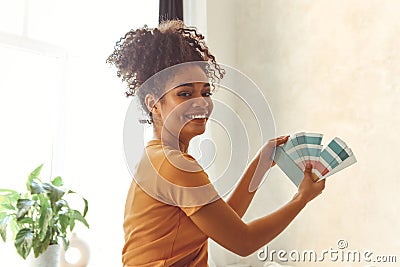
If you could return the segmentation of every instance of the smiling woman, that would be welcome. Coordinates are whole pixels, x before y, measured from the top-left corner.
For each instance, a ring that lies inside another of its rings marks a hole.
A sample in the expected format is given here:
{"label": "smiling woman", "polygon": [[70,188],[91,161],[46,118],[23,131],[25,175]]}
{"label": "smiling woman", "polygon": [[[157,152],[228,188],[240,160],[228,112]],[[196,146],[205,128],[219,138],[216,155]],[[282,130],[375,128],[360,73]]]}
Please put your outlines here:
{"label": "smiling woman", "polygon": [[[179,146],[174,146],[177,148],[187,152],[190,140],[196,136],[204,133],[207,121],[213,109],[213,103],[210,97],[212,93],[208,82],[208,78],[200,66],[191,64],[183,70],[185,71],[180,71],[174,75],[174,78],[167,82],[165,92],[160,99],[155,99],[152,94],[147,94],[145,100],[151,112],[154,124],[154,132],[155,136],[162,136],[165,143],[172,145],[176,143],[175,140],[179,140]],[[195,82],[186,82],[188,81],[197,81]]]}
{"label": "smiling woman", "polygon": [[289,203],[274,213],[247,224],[241,220],[256,191],[249,192],[249,187],[252,181],[259,181],[273,164],[271,157],[275,147],[286,142],[289,137],[283,136],[271,140],[261,147],[256,156],[245,170],[235,190],[226,202],[220,196],[201,165],[188,152],[190,140],[204,133],[208,119],[213,110],[212,91],[215,82],[224,77],[224,72],[216,62],[214,56],[210,54],[203,37],[195,29],[186,27],[180,20],[162,22],[158,28],[150,29],[146,27],[130,31],[117,43],[114,51],[107,61],[117,67],[119,76],[128,83],[127,96],[137,95],[144,113],[148,116],[147,122],[153,123],[153,139],[148,142],[141,158],[136,167],[126,201],[124,222],[125,242],[122,255],[124,267],[143,266],[207,266],[208,254],[207,241],[209,237],[226,248],[242,256],[246,256],[267,243],[281,233],[307,203],[321,193],[324,187],[324,182],[314,183],[311,178],[311,165],[306,169],[305,176],[297,194]]}

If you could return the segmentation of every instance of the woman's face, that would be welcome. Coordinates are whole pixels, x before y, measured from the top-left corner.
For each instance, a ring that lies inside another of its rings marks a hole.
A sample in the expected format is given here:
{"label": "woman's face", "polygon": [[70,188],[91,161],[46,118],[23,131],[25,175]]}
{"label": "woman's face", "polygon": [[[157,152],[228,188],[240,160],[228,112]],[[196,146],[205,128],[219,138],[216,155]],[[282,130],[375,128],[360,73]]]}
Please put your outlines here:
{"label": "woman's face", "polygon": [[166,134],[170,137],[172,136],[183,142],[188,141],[195,136],[204,133],[207,121],[213,109],[213,103],[211,99],[210,85],[207,77],[202,69],[197,66],[189,66],[176,74],[166,84],[166,92],[158,103],[158,111],[161,118],[162,126],[162,135]]}

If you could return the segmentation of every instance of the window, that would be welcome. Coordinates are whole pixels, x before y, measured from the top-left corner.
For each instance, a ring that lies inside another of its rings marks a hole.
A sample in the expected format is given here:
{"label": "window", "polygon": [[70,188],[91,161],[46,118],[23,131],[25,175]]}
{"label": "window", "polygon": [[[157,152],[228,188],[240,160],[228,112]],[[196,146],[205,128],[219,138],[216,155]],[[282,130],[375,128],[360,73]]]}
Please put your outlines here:
{"label": "window", "polygon": [[[125,197],[131,178],[124,162],[122,140],[124,117],[130,100],[124,97],[125,86],[116,76],[116,71],[108,67],[105,61],[108,55],[112,52],[114,43],[127,31],[145,25],[155,27],[158,22],[158,1],[121,0],[100,2],[91,0],[85,1],[40,0],[36,1],[17,0],[0,2],[0,56],[2,60],[0,64],[0,117],[1,129],[0,140],[2,173],[0,177],[0,187],[22,189],[27,175],[39,164],[45,163],[42,178],[46,179],[50,176],[61,175],[68,186],[83,194],[89,201],[88,221],[91,226],[89,230],[77,227],[78,235],[88,243],[92,253],[89,266],[118,266],[121,262],[121,251],[123,244],[122,222]],[[7,266],[23,266],[28,263],[19,258],[10,240],[6,245],[0,242],[0,256]]]}

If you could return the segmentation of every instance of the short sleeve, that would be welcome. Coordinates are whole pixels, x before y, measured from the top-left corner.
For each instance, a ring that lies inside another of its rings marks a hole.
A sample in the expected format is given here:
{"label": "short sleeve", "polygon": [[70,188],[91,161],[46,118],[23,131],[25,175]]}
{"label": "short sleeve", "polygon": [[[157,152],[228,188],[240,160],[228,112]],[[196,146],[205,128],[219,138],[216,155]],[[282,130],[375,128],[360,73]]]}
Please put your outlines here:
{"label": "short sleeve", "polygon": [[174,205],[179,206],[184,213],[188,216],[190,216],[199,210],[201,207],[218,199],[219,195],[210,181],[207,174],[194,158],[188,154],[176,150],[172,150],[167,153],[166,157],[160,166],[159,173],[160,175],[157,181],[158,183],[158,194],[162,196],[164,200],[166,200]]}
{"label": "short sleeve", "polygon": [[192,215],[202,208],[205,205],[200,205],[202,206],[186,207],[180,207],[183,212],[188,216],[191,216]]}
{"label": "short sleeve", "polygon": [[146,154],[142,159],[140,163],[137,167],[133,176],[136,182],[140,187],[144,191],[153,198],[166,204],[180,207],[185,214],[189,216],[193,214],[203,206],[220,198],[218,193],[213,185],[210,181],[207,174],[194,158],[188,154],[172,148],[155,143],[146,148]]}

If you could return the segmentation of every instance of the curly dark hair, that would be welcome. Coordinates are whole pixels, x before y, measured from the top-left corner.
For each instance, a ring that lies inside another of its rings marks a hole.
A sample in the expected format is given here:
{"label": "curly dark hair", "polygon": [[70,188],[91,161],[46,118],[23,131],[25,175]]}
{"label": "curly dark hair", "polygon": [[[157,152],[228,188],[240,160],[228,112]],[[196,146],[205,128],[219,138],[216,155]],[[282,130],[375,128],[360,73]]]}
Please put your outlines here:
{"label": "curly dark hair", "polygon": [[117,68],[117,76],[127,83],[128,89],[125,93],[127,97],[131,96],[138,95],[140,103],[144,111],[149,114],[151,120],[151,115],[145,103],[145,97],[148,93],[152,93],[159,97],[163,92],[150,91],[140,87],[144,82],[158,72],[169,67],[186,62],[203,61],[210,63],[206,71],[212,83],[222,78],[225,72],[218,64],[205,43],[203,34],[198,33],[195,27],[187,27],[181,20],[168,20],[160,23],[158,28],[148,28],[146,24],[141,28],[135,30],[131,30],[117,41],[112,54],[108,57],[106,61]]}

